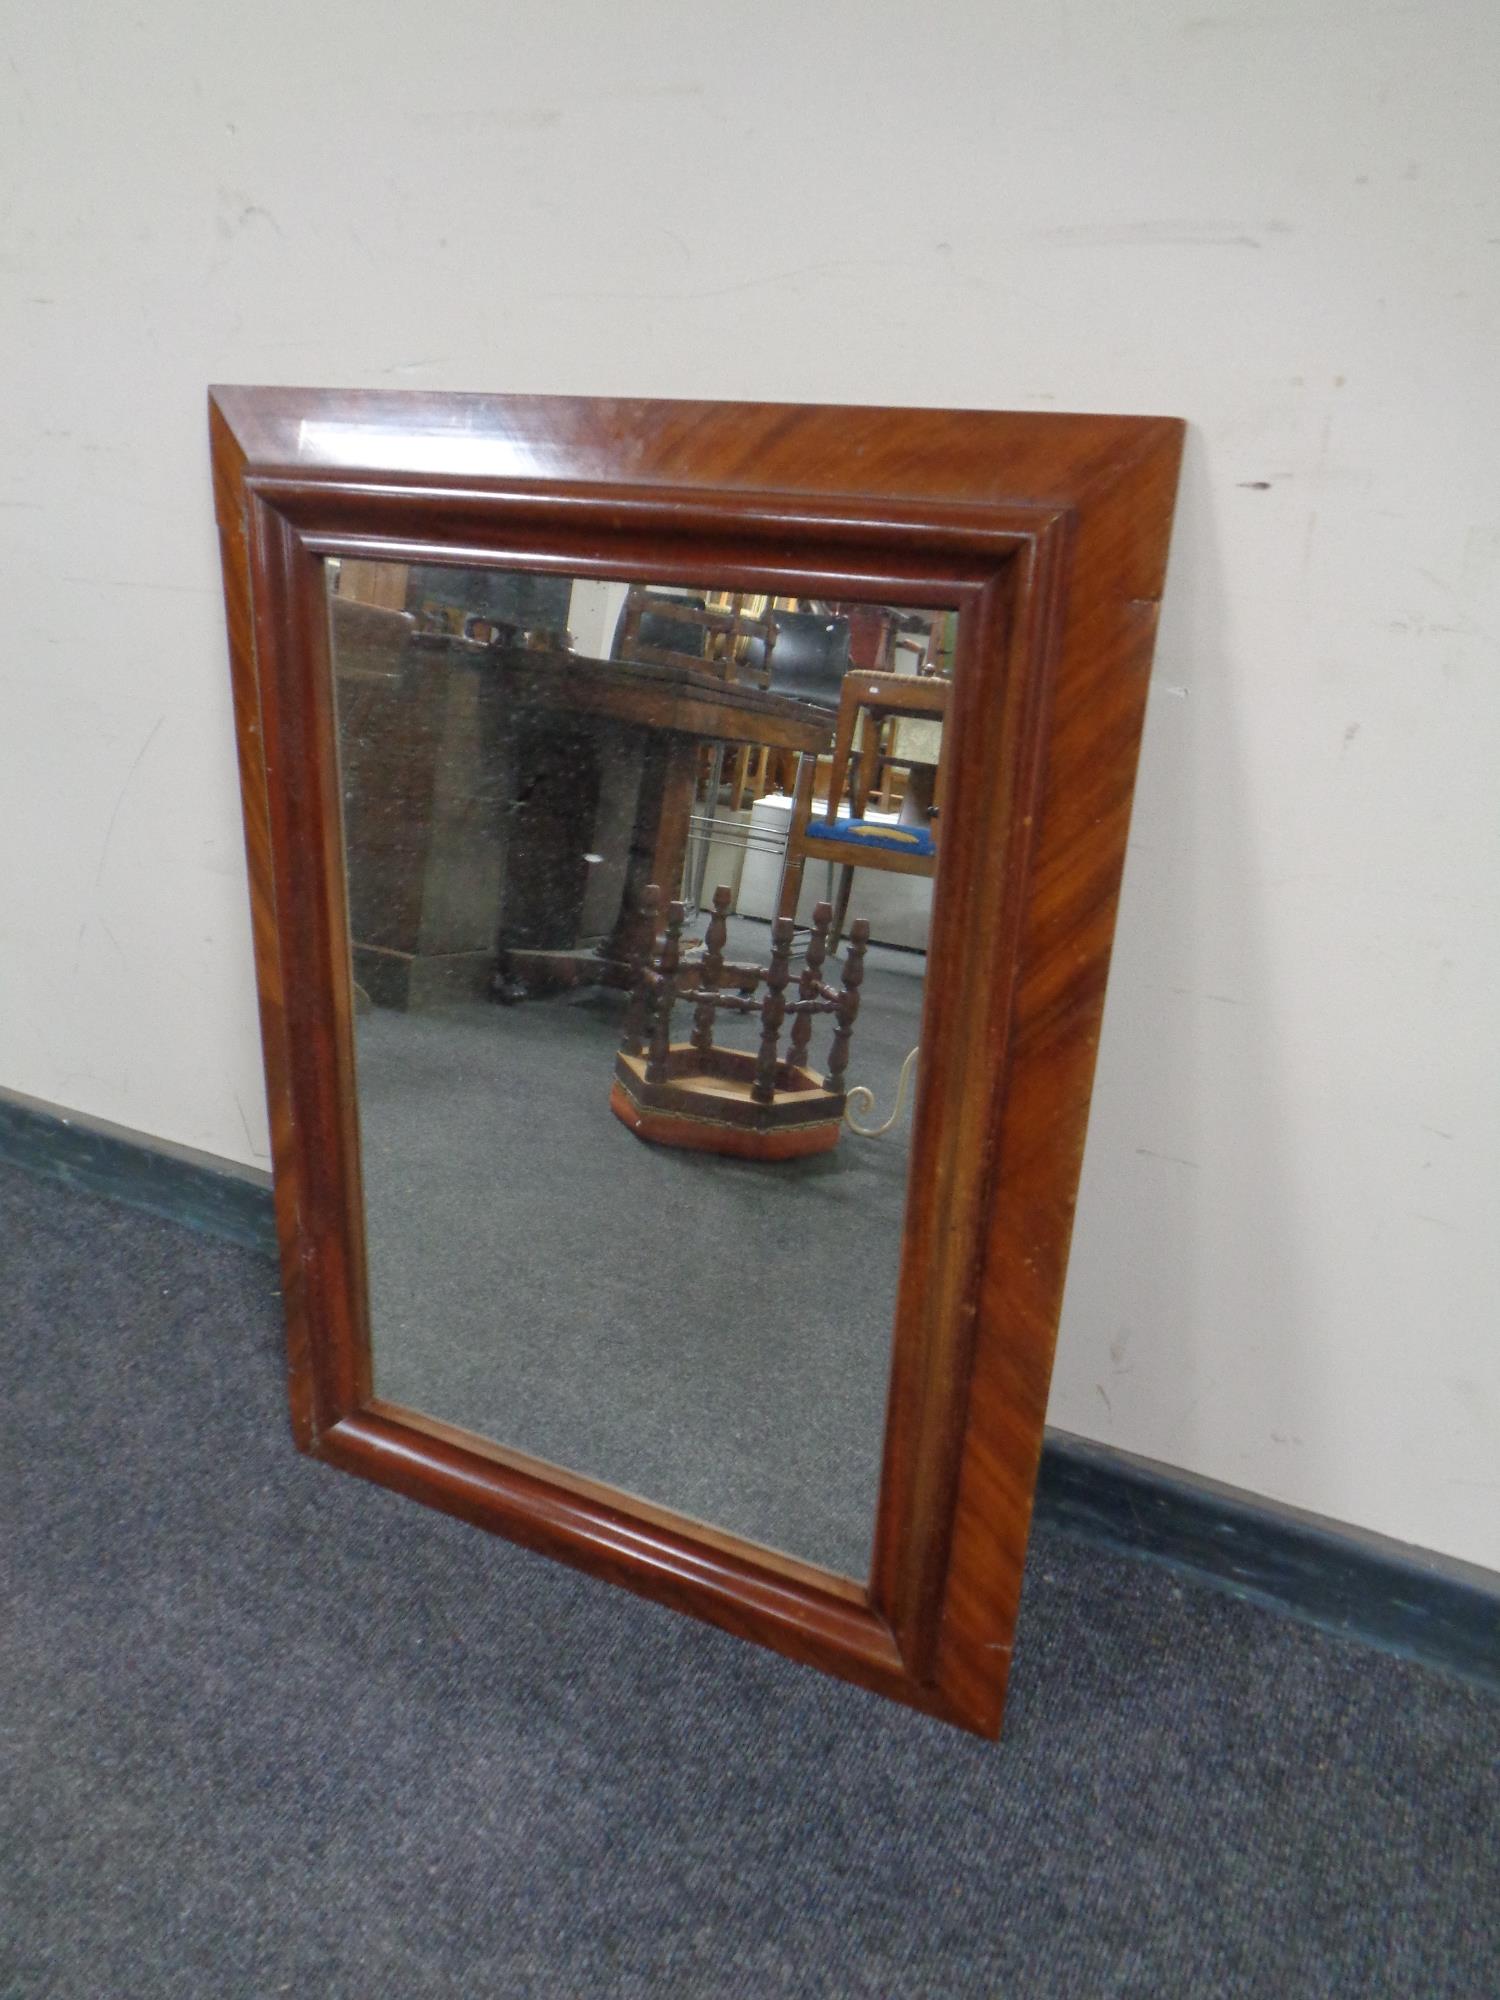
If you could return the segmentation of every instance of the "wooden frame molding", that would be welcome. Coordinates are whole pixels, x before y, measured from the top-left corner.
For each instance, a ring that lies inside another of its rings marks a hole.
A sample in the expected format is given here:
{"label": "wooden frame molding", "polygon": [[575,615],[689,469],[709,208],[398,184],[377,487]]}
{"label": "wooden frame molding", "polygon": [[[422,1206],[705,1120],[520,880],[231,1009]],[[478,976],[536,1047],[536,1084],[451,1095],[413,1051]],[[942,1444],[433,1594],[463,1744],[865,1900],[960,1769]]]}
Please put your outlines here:
{"label": "wooden frame molding", "polygon": [[[1184,427],[1176,419],[238,388],[210,392],[210,418],[271,1122],[294,1434],[302,1450],[984,1735],[999,1732]],[[958,609],[945,832],[935,889],[926,1009],[873,1570],[864,1584],[802,1563],[377,1399],[371,1387],[344,879],[322,562],[327,557],[495,564],[635,581],[657,579]]]}

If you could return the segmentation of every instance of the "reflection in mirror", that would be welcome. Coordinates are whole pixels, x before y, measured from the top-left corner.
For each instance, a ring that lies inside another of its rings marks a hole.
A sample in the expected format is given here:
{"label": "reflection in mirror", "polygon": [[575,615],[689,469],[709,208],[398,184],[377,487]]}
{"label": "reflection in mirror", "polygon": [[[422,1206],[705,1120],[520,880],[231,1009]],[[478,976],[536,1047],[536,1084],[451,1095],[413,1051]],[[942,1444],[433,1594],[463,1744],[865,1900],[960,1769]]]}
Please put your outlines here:
{"label": "reflection in mirror", "polygon": [[510,570],[343,560],[327,563],[346,852],[375,1395],[810,1562],[862,1578],[870,1570],[956,619],[952,612],[741,594],[667,580],[646,586]]}

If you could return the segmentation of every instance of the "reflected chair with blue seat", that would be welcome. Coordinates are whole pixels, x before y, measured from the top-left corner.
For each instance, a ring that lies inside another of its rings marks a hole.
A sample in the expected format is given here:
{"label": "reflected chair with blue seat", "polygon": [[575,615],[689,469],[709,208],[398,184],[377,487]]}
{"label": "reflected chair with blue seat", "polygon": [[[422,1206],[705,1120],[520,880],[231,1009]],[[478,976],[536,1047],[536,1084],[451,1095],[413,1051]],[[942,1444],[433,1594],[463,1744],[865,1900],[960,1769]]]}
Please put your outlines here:
{"label": "reflected chair with blue seat", "polygon": [[[828,795],[820,815],[815,817],[815,760],[804,756],[798,773],[777,913],[795,918],[807,861],[825,860],[842,868],[830,940],[833,950],[843,932],[856,868],[931,877],[936,869],[943,769],[942,738],[952,684],[946,678],[855,670],[844,678],[836,726]],[[908,776],[899,816],[871,816],[870,798],[878,766],[905,766]],[[848,812],[842,810],[846,786],[850,795]]]}

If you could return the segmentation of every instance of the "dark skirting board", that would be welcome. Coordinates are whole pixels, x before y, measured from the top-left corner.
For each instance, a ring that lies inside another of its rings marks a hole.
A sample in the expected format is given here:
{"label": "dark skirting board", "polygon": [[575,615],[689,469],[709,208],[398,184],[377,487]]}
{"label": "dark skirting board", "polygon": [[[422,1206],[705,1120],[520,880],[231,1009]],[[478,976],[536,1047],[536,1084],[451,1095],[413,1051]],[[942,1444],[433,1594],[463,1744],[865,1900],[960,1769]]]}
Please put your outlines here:
{"label": "dark skirting board", "polygon": [[81,1190],[99,1194],[274,1255],[276,1238],[270,1174],[12,1093],[0,1090],[0,1159]]}

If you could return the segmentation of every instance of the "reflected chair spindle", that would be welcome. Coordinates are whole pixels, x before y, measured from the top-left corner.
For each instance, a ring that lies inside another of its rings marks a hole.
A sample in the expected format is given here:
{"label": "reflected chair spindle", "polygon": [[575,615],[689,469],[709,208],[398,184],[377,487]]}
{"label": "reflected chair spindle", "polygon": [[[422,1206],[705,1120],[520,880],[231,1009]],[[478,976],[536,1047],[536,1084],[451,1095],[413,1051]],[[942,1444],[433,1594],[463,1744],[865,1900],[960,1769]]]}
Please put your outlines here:
{"label": "reflected chair spindle", "polygon": [[859,1011],[860,997],[859,990],[864,974],[864,959],[869,937],[869,922],[860,918],[852,927],[843,965],[843,986],[835,1008],[835,1028],[830,1051],[828,1071],[824,1080],[825,1088],[841,1097],[845,1091],[844,1071],[848,1064],[852,1031]]}
{"label": "reflected chair spindle", "polygon": [[640,899],[639,943],[632,955],[630,996],[623,1028],[621,1047],[626,1053],[636,1056],[643,1055],[650,1008],[650,998],[647,979],[648,962],[655,947],[660,891],[658,885],[650,884],[643,889]]}
{"label": "reflected chair spindle", "polygon": [[770,960],[766,981],[766,993],[761,1012],[762,1032],[751,1095],[757,1103],[768,1104],[774,1101],[777,1075],[779,1037],[787,1006],[785,992],[790,976],[790,955],[795,926],[790,918],[777,918],[773,924]]}
{"label": "reflected chair spindle", "polygon": [[712,997],[719,989],[724,967],[723,953],[727,939],[727,916],[732,894],[726,885],[714,890],[713,911],[706,930],[704,955],[698,969],[700,1000],[695,1009],[691,1043],[696,1050],[706,1055],[713,1047],[716,1006]]}
{"label": "reflected chair spindle", "polygon": [[[636,1134],[651,1143],[757,1161],[787,1161],[829,1151],[838,1144],[846,1101],[842,1073],[847,1063],[868,925],[855,926],[841,992],[824,981],[833,909],[826,901],[814,913],[811,940],[793,997],[789,996],[793,923],[787,916],[773,923],[768,965],[743,964],[725,957],[731,893],[719,888],[702,950],[682,961],[683,902],[671,903],[661,943],[654,936],[638,960],[637,987],[615,1063],[609,1108]],[[715,1041],[714,1026],[719,1014],[759,1018],[760,1036],[756,1053]],[[814,1018],[827,1016],[836,1024],[830,1077],[822,1083],[807,1063]],[[675,1045],[671,1042],[671,1013],[678,1000],[693,1011],[691,1039]],[[661,899],[653,886],[641,901],[653,932]],[[788,1060],[777,1060],[780,1037],[790,1016]]]}
{"label": "reflected chair spindle", "polygon": [[667,1079],[672,1009],[676,998],[681,939],[686,913],[685,904],[674,900],[668,906],[666,930],[650,986],[650,1040],[646,1074],[647,1082],[662,1083]]}
{"label": "reflected chair spindle", "polygon": [[814,1013],[818,1010],[815,1004],[822,992],[822,973],[827,951],[828,932],[832,914],[832,905],[824,900],[816,905],[812,914],[812,930],[799,983],[798,998],[790,1034],[789,1060],[795,1065],[805,1066],[812,1034]]}

